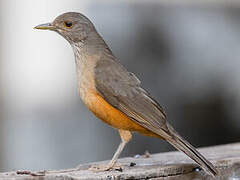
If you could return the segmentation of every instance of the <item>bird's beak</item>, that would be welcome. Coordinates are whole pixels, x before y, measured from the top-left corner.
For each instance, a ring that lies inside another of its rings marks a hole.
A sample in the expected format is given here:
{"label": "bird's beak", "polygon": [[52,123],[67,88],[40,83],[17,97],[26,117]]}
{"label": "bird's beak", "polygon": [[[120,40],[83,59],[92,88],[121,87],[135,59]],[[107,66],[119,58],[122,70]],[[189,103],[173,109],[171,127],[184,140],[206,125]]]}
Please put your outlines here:
{"label": "bird's beak", "polygon": [[34,28],[34,29],[47,30],[56,30],[56,27],[54,26],[50,23],[45,23],[47,24],[41,24],[35,27]]}

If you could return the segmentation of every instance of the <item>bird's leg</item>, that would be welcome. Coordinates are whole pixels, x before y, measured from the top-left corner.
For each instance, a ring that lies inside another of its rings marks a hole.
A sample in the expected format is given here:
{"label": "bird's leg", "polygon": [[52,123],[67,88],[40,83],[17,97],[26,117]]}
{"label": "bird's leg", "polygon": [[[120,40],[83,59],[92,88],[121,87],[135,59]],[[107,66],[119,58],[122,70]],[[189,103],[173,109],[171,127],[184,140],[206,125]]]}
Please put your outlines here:
{"label": "bird's leg", "polygon": [[109,164],[112,168],[114,166],[117,160],[124,148],[127,143],[131,140],[132,136],[130,131],[123,130],[119,130],[119,132],[121,139],[122,142],[119,144],[118,148]]}
{"label": "bird's leg", "polygon": [[121,138],[121,142],[118,147],[118,148],[115,153],[112,159],[108,164],[102,165],[94,165],[89,168],[89,170],[96,172],[106,171],[116,169],[121,169],[121,166],[117,165],[116,167],[116,163],[119,156],[123,150],[126,144],[131,140],[132,136],[130,131],[124,130],[119,129],[119,131],[118,129]]}

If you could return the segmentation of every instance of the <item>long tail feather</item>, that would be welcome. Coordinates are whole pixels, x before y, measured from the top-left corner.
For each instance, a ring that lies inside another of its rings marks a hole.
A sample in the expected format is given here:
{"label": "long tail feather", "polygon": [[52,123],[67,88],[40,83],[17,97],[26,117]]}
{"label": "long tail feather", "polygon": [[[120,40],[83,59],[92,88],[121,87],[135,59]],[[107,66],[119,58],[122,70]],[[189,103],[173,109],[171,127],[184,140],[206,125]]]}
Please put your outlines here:
{"label": "long tail feather", "polygon": [[204,169],[210,173],[215,176],[218,174],[218,170],[214,167],[212,163],[210,162],[202,155],[189,143],[185,140],[169,125],[168,126],[170,133],[171,131],[172,138],[165,139],[177,149],[180,151],[184,152],[187,155]]}

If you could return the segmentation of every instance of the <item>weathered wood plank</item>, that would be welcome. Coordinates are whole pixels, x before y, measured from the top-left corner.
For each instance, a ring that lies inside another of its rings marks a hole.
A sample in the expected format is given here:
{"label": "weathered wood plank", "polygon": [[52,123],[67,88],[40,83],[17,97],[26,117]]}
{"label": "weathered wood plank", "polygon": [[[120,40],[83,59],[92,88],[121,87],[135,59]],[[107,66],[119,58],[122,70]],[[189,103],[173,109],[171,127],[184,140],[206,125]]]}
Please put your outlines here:
{"label": "weathered wood plank", "polygon": [[[22,172],[24,171],[12,172],[0,173],[0,179],[7,180],[33,180],[37,179],[46,180],[90,180],[105,179],[109,180],[120,179],[141,179],[164,180],[173,180],[204,179],[209,180],[214,179],[203,171],[199,170],[198,166],[190,160],[187,156],[180,152],[168,152],[164,153],[154,154],[147,158],[143,154],[143,156],[123,158],[118,161],[123,165],[123,172],[118,171],[106,172],[94,173],[88,170],[87,170],[91,164],[107,163],[105,162],[92,163],[81,165],[74,169],[61,170],[53,171],[50,170],[41,172]],[[220,171],[221,175],[215,179],[230,179],[234,180],[236,179],[240,179],[240,143],[235,143],[237,144],[232,144],[212,147],[204,148],[200,148],[199,151],[205,155]],[[135,165],[130,167],[130,164]]]}

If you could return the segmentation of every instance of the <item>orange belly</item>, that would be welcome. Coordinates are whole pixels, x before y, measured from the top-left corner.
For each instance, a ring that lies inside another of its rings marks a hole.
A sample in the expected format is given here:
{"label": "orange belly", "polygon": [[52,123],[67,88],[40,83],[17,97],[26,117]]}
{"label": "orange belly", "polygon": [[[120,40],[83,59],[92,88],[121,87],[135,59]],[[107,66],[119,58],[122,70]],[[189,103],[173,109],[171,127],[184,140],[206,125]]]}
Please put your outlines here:
{"label": "orange belly", "polygon": [[89,109],[91,111],[100,119],[104,122],[115,128],[125,130],[138,132],[144,135],[161,138],[160,136],[152,132],[140,125],[136,123],[125,115],[125,114],[121,112],[112,106],[102,98],[99,94],[93,93],[88,93],[87,98],[85,98],[85,102],[84,102]]}

